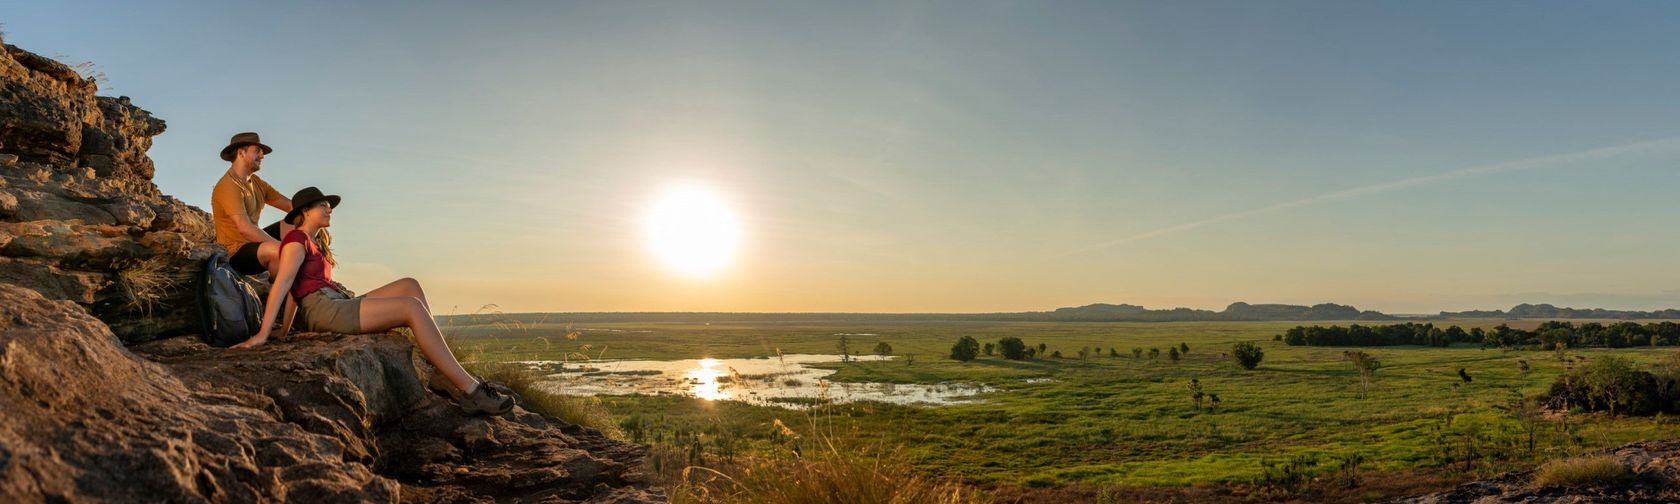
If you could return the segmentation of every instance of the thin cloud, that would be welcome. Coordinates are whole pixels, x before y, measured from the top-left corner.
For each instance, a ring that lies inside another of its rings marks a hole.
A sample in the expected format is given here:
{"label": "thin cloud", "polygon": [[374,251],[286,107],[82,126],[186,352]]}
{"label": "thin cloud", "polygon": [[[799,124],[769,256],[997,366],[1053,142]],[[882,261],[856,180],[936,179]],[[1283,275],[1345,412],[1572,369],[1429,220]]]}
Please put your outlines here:
{"label": "thin cloud", "polygon": [[1397,180],[1330,192],[1299,199],[1164,227],[1079,248],[1062,256],[1086,253],[1224,222],[1242,219],[1283,210],[1298,208],[1356,197],[1439,183],[1476,176],[1529,170],[1585,161],[1599,160],[1631,154],[1667,150],[1680,145],[1680,138],[1670,138],[1524,159],[1494,164],[1480,165],[1447,172]]}

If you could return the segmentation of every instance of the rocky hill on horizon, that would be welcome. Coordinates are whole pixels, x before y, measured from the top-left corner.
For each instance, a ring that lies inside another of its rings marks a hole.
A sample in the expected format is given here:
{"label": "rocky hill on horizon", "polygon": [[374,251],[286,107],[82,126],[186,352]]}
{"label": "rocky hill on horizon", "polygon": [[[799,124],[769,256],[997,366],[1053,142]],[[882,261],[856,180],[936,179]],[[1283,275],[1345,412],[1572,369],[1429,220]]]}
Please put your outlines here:
{"label": "rocky hill on horizon", "polygon": [[1445,318],[1535,318],[1558,319],[1627,319],[1632,320],[1655,319],[1680,319],[1680,309],[1668,309],[1649,311],[1625,310],[1615,310],[1599,308],[1561,308],[1548,304],[1535,304],[1521,303],[1508,310],[1477,310],[1458,312],[1441,311],[1439,315]]}
{"label": "rocky hill on horizon", "polygon": [[27,502],[662,502],[666,497],[642,474],[646,448],[519,408],[500,417],[471,417],[426,386],[432,371],[403,334],[300,334],[251,350],[212,349],[191,336],[195,331],[191,278],[215,246],[207,213],[159,192],[147,149],[166,124],[124,98],[96,96],[97,85],[64,64],[6,44],[0,50],[0,416],[0,502]]}

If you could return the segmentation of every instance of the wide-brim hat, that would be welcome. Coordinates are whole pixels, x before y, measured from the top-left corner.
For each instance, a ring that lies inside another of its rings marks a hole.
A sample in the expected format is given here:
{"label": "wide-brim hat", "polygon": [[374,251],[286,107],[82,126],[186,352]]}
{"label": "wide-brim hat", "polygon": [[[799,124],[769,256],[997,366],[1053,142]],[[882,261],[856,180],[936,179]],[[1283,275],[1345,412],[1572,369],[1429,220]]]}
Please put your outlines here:
{"label": "wide-brim hat", "polygon": [[242,132],[232,136],[229,145],[222,149],[220,155],[221,159],[225,161],[233,161],[234,157],[234,151],[239,148],[246,145],[256,145],[260,147],[265,155],[271,153],[273,149],[261,142],[258,134],[254,132]]}
{"label": "wide-brim hat", "polygon": [[303,211],[317,203],[323,201],[329,202],[334,208],[338,207],[341,201],[341,197],[337,195],[324,195],[317,187],[311,186],[300,190],[291,198],[292,208],[283,219],[285,223],[295,225],[294,221]]}

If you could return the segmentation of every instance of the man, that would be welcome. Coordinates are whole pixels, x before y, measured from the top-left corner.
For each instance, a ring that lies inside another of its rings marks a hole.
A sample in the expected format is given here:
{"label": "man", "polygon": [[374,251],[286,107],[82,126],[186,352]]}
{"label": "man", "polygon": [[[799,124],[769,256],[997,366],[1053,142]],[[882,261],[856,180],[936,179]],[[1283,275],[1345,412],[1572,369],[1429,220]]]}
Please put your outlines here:
{"label": "man", "polygon": [[230,265],[241,274],[252,275],[268,271],[278,257],[280,248],[279,238],[286,229],[278,222],[266,228],[259,228],[257,223],[265,204],[290,213],[292,202],[255,174],[260,168],[264,156],[273,151],[270,147],[261,143],[257,132],[244,132],[234,135],[221,153],[221,159],[231,162],[231,166],[215,185],[212,196],[212,213],[218,243],[226,247],[231,256]]}

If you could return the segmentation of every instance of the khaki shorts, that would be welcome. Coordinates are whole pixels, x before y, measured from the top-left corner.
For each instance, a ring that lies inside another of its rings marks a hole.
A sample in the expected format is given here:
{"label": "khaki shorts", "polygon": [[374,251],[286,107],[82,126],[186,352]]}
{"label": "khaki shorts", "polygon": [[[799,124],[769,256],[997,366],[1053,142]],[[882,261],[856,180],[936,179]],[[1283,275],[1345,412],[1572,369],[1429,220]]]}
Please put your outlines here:
{"label": "khaki shorts", "polygon": [[324,288],[305,296],[299,303],[300,318],[304,330],[315,332],[330,332],[348,334],[358,334],[362,332],[360,324],[360,306],[363,296],[349,298],[335,289]]}

